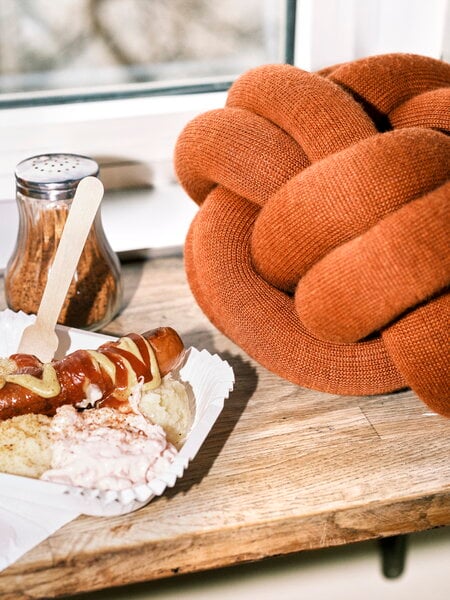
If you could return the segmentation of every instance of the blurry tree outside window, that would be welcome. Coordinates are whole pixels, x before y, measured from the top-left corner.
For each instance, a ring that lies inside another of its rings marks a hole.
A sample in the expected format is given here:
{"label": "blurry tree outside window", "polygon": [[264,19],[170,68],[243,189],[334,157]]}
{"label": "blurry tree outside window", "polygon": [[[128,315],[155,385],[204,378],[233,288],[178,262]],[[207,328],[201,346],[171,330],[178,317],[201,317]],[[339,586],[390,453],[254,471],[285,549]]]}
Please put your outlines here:
{"label": "blurry tree outside window", "polygon": [[165,85],[234,76],[258,64],[284,61],[282,49],[283,0],[0,0],[0,94],[51,91],[100,91],[123,84],[139,85],[159,82]]}

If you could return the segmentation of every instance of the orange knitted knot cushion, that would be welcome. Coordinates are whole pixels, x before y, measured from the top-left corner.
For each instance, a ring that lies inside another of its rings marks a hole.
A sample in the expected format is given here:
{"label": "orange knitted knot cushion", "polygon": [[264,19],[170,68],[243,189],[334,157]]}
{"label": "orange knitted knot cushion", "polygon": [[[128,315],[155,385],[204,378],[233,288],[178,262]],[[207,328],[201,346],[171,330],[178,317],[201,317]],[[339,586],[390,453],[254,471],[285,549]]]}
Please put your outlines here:
{"label": "orange knitted knot cushion", "polygon": [[229,91],[226,107],[200,115],[188,124],[178,139],[175,155],[176,172],[186,191],[201,207],[190,228],[185,249],[186,273],[195,298],[212,323],[266,368],[299,385],[337,394],[378,394],[410,386],[432,410],[450,417],[449,337],[450,223],[448,212],[450,193],[450,65],[430,58],[402,53],[367,58],[310,74],[289,65],[271,65],[253,69],[238,79]]}

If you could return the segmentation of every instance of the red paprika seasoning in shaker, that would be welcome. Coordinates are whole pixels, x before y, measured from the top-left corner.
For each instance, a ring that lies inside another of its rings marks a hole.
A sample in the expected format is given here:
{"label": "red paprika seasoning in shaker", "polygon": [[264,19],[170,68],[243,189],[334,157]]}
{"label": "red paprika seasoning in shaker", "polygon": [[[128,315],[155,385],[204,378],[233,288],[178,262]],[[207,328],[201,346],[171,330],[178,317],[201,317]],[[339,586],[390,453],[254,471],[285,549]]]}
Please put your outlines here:
{"label": "red paprika seasoning in shaker", "polygon": [[[67,217],[76,188],[80,180],[87,176],[98,176],[99,168],[97,162],[85,156],[70,154],[47,154],[29,158],[18,164],[15,172],[16,180],[16,196],[19,214],[19,228],[15,248],[6,268],[5,279],[5,293],[8,306],[13,310],[33,314],[37,312],[46,282]],[[58,322],[67,326],[90,330],[98,330],[108,323],[120,309],[122,296],[119,261],[108,242],[103,229],[100,210],[96,216],[75,272],[59,317]]]}

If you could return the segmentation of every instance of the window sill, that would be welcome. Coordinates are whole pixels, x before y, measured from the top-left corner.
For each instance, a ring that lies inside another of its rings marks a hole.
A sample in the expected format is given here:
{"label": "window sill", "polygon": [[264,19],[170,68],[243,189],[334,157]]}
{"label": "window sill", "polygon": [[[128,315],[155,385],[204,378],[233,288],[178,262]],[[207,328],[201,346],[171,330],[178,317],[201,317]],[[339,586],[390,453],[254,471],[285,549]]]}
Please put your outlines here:
{"label": "window sill", "polygon": [[178,135],[186,124],[199,113],[224,106],[226,92],[211,93],[84,103],[80,104],[36,107],[0,110],[0,125],[2,132],[0,140],[0,202],[15,197],[14,171],[18,162],[35,155],[58,152],[80,154],[92,157],[99,163],[106,189],[156,185],[173,181],[171,166],[173,152]]}

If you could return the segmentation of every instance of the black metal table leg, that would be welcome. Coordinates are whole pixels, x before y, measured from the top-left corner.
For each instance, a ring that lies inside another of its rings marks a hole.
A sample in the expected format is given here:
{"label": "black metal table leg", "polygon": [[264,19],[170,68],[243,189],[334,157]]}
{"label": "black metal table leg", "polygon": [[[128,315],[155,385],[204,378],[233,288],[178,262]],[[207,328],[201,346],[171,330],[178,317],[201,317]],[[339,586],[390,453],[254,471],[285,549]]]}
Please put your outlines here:
{"label": "black metal table leg", "polygon": [[400,576],[404,570],[406,557],[407,539],[408,535],[397,535],[385,538],[380,540],[380,546],[382,562],[382,569],[383,575],[387,578],[395,578]]}

